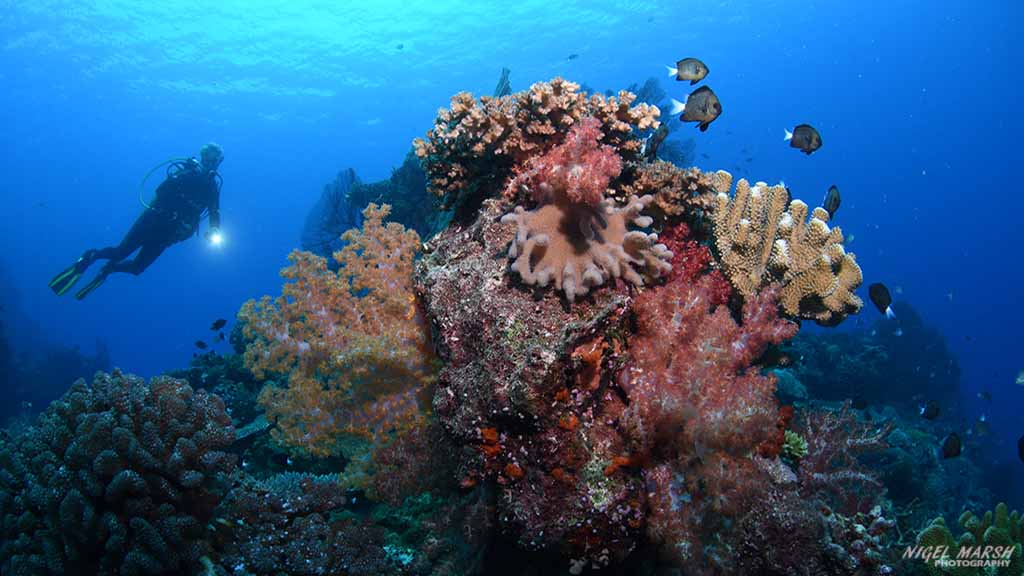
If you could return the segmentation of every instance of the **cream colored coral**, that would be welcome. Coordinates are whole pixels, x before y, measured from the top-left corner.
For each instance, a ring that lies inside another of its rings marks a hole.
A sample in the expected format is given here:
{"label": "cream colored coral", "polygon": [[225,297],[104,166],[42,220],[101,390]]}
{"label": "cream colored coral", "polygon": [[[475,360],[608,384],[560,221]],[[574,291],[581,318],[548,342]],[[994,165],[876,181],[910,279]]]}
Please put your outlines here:
{"label": "cream colored coral", "polygon": [[633,196],[625,207],[617,208],[607,199],[596,207],[560,202],[545,204],[532,211],[526,211],[520,206],[502,218],[503,223],[516,223],[516,236],[509,249],[510,267],[526,284],[544,287],[553,282],[556,289],[563,291],[570,303],[612,278],[622,278],[635,285],[644,285],[644,276],[656,278],[672,270],[669,261],[673,255],[664,244],[659,244],[657,235],[627,229],[629,224],[647,228],[652,220],[640,214],[653,197],[647,196],[640,198]]}
{"label": "cream colored coral", "polygon": [[853,292],[862,283],[862,274],[853,254],[844,252],[842,231],[839,227],[829,228],[829,215],[823,208],[816,208],[807,220],[808,206],[800,200],[790,200],[788,192],[783,185],[769,186],[761,181],[752,187],[744,178],[737,183],[733,198],[723,191],[718,194],[714,220],[715,240],[723,270],[739,293],[747,298],[774,281],[781,285],[780,303],[785,313],[792,317],[812,319],[823,325],[836,324],[848,315],[859,311],[863,303]]}

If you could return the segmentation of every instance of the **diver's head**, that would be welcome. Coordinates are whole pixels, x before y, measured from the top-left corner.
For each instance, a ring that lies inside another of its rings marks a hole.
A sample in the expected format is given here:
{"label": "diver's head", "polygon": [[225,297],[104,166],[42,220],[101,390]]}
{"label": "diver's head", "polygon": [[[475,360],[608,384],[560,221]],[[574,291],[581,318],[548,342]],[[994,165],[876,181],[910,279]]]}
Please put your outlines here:
{"label": "diver's head", "polygon": [[224,156],[223,152],[220,146],[215,143],[211,142],[202,147],[200,151],[200,162],[205,171],[216,171],[223,160]]}

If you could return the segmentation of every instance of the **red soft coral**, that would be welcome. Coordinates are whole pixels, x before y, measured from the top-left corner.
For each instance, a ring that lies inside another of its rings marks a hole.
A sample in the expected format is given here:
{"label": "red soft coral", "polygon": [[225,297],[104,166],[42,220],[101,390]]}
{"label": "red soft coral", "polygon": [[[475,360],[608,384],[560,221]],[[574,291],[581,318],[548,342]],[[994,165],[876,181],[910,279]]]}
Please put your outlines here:
{"label": "red soft coral", "polygon": [[603,135],[600,121],[592,117],[587,117],[578,122],[568,133],[564,141],[541,156],[532,157],[526,161],[516,177],[511,181],[510,186],[514,189],[525,186],[537,202],[543,204],[555,202],[561,199],[573,204],[583,204],[594,207],[600,204],[611,180],[621,173],[621,159],[612,146],[599,144]]}
{"label": "red soft coral", "polygon": [[623,417],[624,428],[647,464],[643,471],[648,488],[648,532],[655,539],[673,543],[680,562],[701,562],[699,535],[707,533],[720,519],[738,516],[749,502],[755,500],[769,482],[752,459],[760,444],[773,441],[777,435],[778,407],[774,397],[775,378],[761,373],[754,363],[771,345],[782,342],[796,333],[797,325],[778,318],[776,292],[768,289],[745,302],[741,323],[737,323],[724,303],[728,297],[725,280],[718,271],[704,272],[710,260],[705,247],[687,240],[684,233],[669,235],[674,248],[673,277],[665,286],[642,293],[635,302],[637,333],[630,344],[631,362],[618,381],[630,403]]}

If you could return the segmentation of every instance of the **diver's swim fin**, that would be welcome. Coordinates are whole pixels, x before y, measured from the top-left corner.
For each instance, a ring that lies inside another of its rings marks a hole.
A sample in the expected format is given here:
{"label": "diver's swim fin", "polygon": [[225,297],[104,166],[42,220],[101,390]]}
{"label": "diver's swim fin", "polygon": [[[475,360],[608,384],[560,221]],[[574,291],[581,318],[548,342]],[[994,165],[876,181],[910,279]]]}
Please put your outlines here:
{"label": "diver's swim fin", "polygon": [[104,283],[108,275],[107,271],[101,271],[93,280],[76,293],[75,298],[78,300],[82,300],[93,291]]}
{"label": "diver's swim fin", "polygon": [[49,283],[49,287],[59,296],[63,295],[69,291],[78,281],[94,260],[93,251],[88,251],[74,263],[66,269],[55,276]]}

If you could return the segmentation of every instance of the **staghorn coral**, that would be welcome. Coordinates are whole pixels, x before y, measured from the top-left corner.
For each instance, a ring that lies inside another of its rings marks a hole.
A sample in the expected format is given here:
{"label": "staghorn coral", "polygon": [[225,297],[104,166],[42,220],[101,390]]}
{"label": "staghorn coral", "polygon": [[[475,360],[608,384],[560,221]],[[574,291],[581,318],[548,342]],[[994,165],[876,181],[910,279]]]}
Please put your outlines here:
{"label": "staghorn coral", "polygon": [[594,117],[601,123],[602,143],[613,147],[627,160],[636,159],[642,143],[632,133],[634,129],[657,128],[658,108],[646,104],[632,105],[636,96],[623,90],[616,98],[579,92],[579,85],[557,77],[551,81],[536,83],[527,90],[499,98],[483,97],[476,101],[470,93],[459,93],[452,98],[450,108],[440,110],[434,126],[424,139],[414,140],[415,153],[422,160],[430,182],[430,190],[442,199],[446,208],[474,199],[478,201],[498,194],[504,188],[514,167],[548,151],[582,118]]}
{"label": "staghorn coral", "polygon": [[251,340],[245,353],[245,364],[260,380],[270,374],[286,375],[287,387],[267,386],[260,396],[260,404],[266,409],[268,420],[276,421],[275,438],[289,447],[301,449],[320,457],[338,452],[338,440],[346,433],[373,439],[381,433],[413,423],[420,416],[419,396],[432,380],[428,336],[419,315],[411,284],[413,257],[419,246],[419,236],[396,223],[383,224],[390,207],[371,204],[364,212],[364,229],[348,231],[342,238],[349,243],[333,256],[340,265],[338,272],[327,271],[325,259],[297,250],[288,257],[293,264],[281,272],[287,282],[278,298],[247,302],[238,314],[246,337]]}
{"label": "staghorn coral", "polygon": [[599,143],[601,133],[597,119],[587,117],[575,125],[562,143],[541,156],[530,158],[509,185],[510,189],[526,188],[541,206],[529,213],[520,206],[502,218],[502,223],[516,223],[516,236],[509,249],[509,256],[513,261],[511,268],[524,283],[544,287],[551,283],[571,302],[612,278],[622,278],[635,285],[644,285],[644,279],[634,266],[650,278],[656,278],[672,269],[667,260],[672,256],[664,245],[657,243],[657,235],[628,230],[629,223],[643,227],[651,225],[651,218],[640,215],[644,206],[653,200],[652,196],[631,197],[626,207],[616,208],[602,196],[611,180],[619,174],[621,162],[613,148]]}
{"label": "staghorn coral", "polygon": [[785,313],[790,317],[812,319],[822,325],[836,325],[847,316],[860,310],[862,302],[853,292],[862,283],[862,274],[853,254],[845,252],[840,227],[829,228],[827,212],[818,207],[807,222],[807,205],[799,200],[789,201],[789,191],[782,185],[769,186],[761,181],[752,187],[741,178],[731,199],[725,191],[718,194],[714,218],[714,237],[722,268],[732,284],[743,297],[748,298],[771,283],[781,283],[780,302]]}
{"label": "staghorn coral", "polygon": [[234,457],[222,451],[234,440],[234,430],[219,398],[191,388],[182,381],[159,376],[150,382],[116,372],[110,375],[98,373],[91,385],[80,379],[42,414],[37,424],[16,437],[0,437],[0,516],[3,530],[0,551],[0,570],[6,574],[167,574],[196,573],[202,556],[210,552],[206,536],[210,512],[221,498],[219,475],[234,471]]}
{"label": "staghorn coral", "polygon": [[[1024,518],[1015,510],[1011,513],[1006,503],[999,503],[993,511],[988,511],[980,518],[971,511],[966,509],[960,516],[958,522],[964,531],[959,538],[955,538],[941,516],[936,518],[917,535],[916,545],[926,547],[943,547],[947,557],[954,559],[959,557],[962,548],[973,547],[979,554],[987,546],[992,558],[997,556],[1008,561],[1005,566],[992,567],[991,571],[981,566],[966,566],[947,569],[937,564],[933,558],[925,561],[928,574],[938,576],[945,574],[954,574],[966,576],[980,576],[984,574],[993,574],[1001,576],[1024,576]],[[993,547],[998,547],[998,553],[992,553]],[[978,558],[968,553],[968,558]]]}

